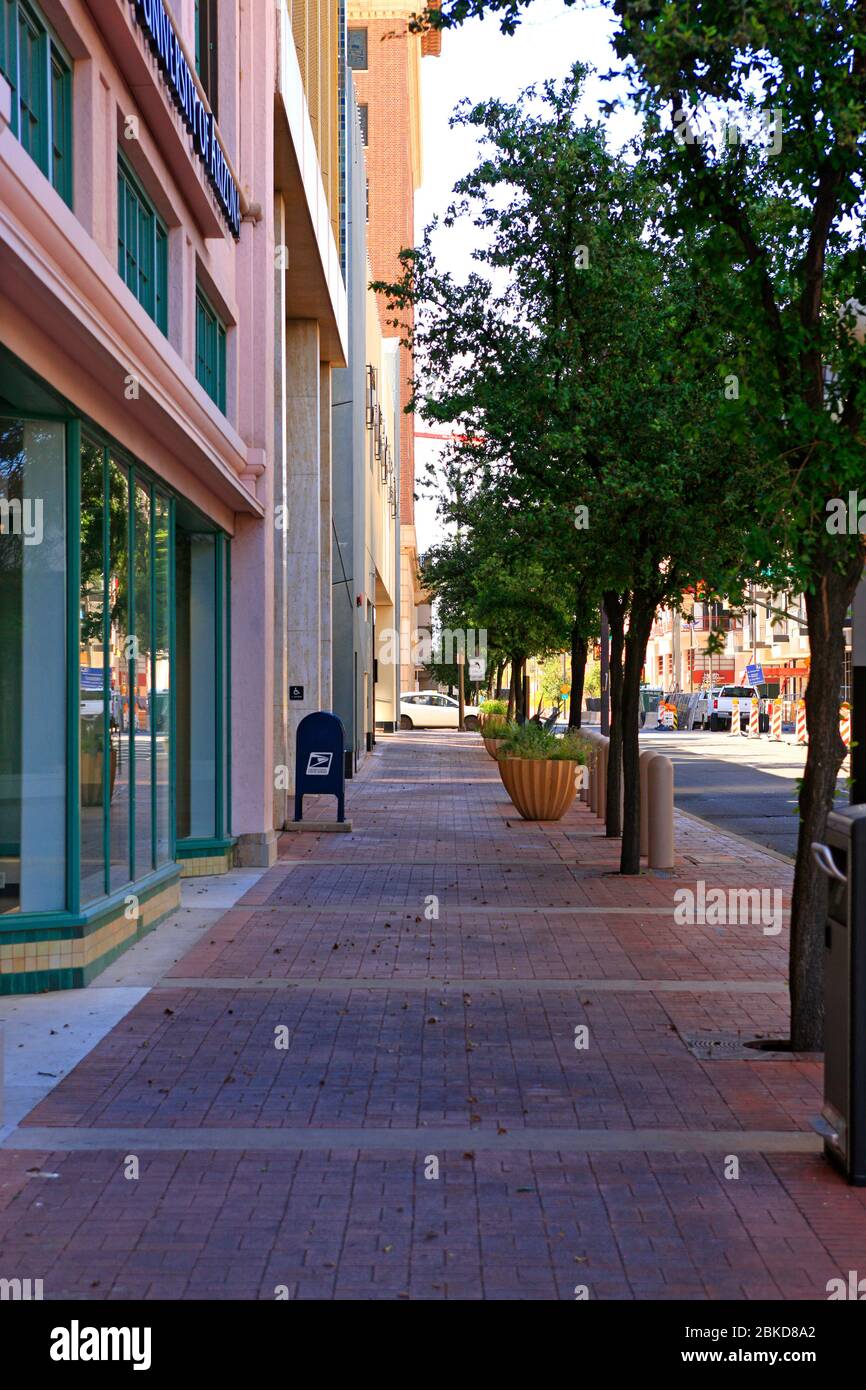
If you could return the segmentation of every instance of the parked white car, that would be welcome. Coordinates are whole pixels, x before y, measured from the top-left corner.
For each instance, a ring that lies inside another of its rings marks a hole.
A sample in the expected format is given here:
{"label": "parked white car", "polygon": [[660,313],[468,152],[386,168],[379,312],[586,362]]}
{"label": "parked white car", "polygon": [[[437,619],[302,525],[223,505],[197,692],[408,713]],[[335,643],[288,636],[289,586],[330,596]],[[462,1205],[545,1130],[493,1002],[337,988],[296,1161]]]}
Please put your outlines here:
{"label": "parked white car", "polygon": [[[459,720],[459,705],[457,699],[431,691],[401,694],[400,703],[400,728],[407,729],[419,727],[450,728],[457,729]],[[478,729],[479,708],[466,704],[464,712],[464,723],[467,730]]]}

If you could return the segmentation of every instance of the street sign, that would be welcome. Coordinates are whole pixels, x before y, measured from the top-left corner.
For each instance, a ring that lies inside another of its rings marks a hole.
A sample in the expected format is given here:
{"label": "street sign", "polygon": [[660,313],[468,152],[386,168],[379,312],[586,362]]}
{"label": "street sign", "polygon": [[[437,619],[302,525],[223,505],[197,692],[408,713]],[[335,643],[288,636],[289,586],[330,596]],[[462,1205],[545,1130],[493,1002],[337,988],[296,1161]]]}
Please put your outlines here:
{"label": "street sign", "polygon": [[334,794],[337,799],[337,822],[344,821],[345,759],[345,733],[340,719],[332,713],[320,711],[306,715],[298,725],[296,736],[295,822],[302,822],[302,802],[304,794]]}
{"label": "street sign", "polygon": [[469,659],[469,679],[472,681],[479,681],[484,679],[486,668],[486,659],[479,657]]}
{"label": "street sign", "polygon": [[764,675],[762,666],[759,664],[754,665],[750,664],[746,668],[746,682],[753,686],[764,684]]}

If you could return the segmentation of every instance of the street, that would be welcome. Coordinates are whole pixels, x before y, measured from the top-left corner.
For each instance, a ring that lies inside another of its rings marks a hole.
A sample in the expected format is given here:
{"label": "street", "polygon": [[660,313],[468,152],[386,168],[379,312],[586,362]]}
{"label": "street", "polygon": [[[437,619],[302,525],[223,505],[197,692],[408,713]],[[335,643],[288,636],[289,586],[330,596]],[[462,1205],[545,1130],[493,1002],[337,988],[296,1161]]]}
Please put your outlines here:
{"label": "street", "polygon": [[[722,829],[744,837],[794,860],[798,829],[797,804],[797,783],[805,763],[806,747],[794,745],[791,734],[780,743],[770,742],[765,735],[758,739],[697,730],[687,733],[649,732],[641,735],[641,747],[654,749],[670,756],[675,766],[675,802],[678,807]],[[848,802],[844,767],[838,782],[837,801]]]}

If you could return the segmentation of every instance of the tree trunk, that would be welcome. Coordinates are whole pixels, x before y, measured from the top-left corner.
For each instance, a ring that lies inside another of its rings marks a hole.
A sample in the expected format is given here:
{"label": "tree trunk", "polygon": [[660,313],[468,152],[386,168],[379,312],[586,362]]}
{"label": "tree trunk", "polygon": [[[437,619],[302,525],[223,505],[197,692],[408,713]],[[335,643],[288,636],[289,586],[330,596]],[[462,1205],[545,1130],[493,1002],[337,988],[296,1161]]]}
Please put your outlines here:
{"label": "tree trunk", "polygon": [[819,1051],[823,1046],[823,947],[828,881],[812,860],[811,843],[823,840],[827,814],[832,807],[838,771],[846,751],[839,732],[839,705],[844,673],[844,647],[843,622],[861,572],[859,563],[854,576],[833,572],[825,573],[818,581],[815,592],[805,594],[811,657],[809,680],[805,694],[808,752],[799,794],[800,821],[792,898],[789,979],[792,1045],[796,1051]]}
{"label": "tree trunk", "polygon": [[574,622],[571,633],[571,685],[568,724],[569,729],[579,729],[581,725],[581,712],[588,646],[588,641],[580,623]]}
{"label": "tree trunk", "polygon": [[530,716],[530,691],[528,673],[528,659],[524,656],[522,666],[523,704],[523,722],[526,722]]}
{"label": "tree trunk", "polygon": [[514,719],[519,724],[524,723],[526,710],[525,701],[524,658],[516,653],[512,658],[512,685],[514,693]]}
{"label": "tree trunk", "polygon": [[607,592],[603,597],[610,633],[609,693],[610,699],[610,725],[607,772],[606,803],[606,837],[619,837],[622,829],[621,802],[622,774],[622,729],[621,710],[623,671],[624,630],[627,596]]}
{"label": "tree trunk", "polygon": [[505,662],[500,661],[497,665],[495,683],[495,694],[494,696],[497,700],[502,698],[502,689],[504,669]]}
{"label": "tree trunk", "polygon": [[509,722],[515,719],[516,699],[516,679],[515,675],[516,665],[516,660],[513,654],[510,660],[509,690],[507,714],[507,718]]}
{"label": "tree trunk", "polygon": [[640,680],[656,605],[651,601],[634,598],[631,607],[628,635],[625,640],[625,658],[622,695],[623,819],[620,873],[626,875],[640,874],[640,816],[639,743]]}

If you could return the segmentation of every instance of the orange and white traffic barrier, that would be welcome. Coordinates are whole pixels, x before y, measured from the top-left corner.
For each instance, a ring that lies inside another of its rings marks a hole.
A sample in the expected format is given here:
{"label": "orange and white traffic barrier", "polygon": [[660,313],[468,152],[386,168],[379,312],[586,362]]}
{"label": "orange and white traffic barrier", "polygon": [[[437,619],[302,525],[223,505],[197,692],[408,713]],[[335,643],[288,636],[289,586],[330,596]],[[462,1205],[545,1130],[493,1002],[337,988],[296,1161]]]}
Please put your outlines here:
{"label": "orange and white traffic barrier", "polygon": [[735,696],[732,700],[732,707],[730,727],[730,735],[739,735],[741,731],[741,719],[739,705],[739,699]]}
{"label": "orange and white traffic barrier", "polygon": [[796,705],[795,738],[795,744],[804,746],[807,742],[807,731],[805,701],[799,700]]}
{"label": "orange and white traffic barrier", "polygon": [[770,741],[782,741],[782,702],[778,699],[771,702],[770,707]]}
{"label": "orange and white traffic barrier", "polygon": [[677,713],[675,704],[665,701],[661,701],[659,705],[659,726],[666,729],[676,730],[677,726]]}
{"label": "orange and white traffic barrier", "polygon": [[753,697],[750,702],[748,734],[749,738],[755,738],[759,737],[759,700]]}
{"label": "orange and white traffic barrier", "polygon": [[851,706],[846,702],[840,707],[840,735],[847,748],[850,752],[851,738]]}

